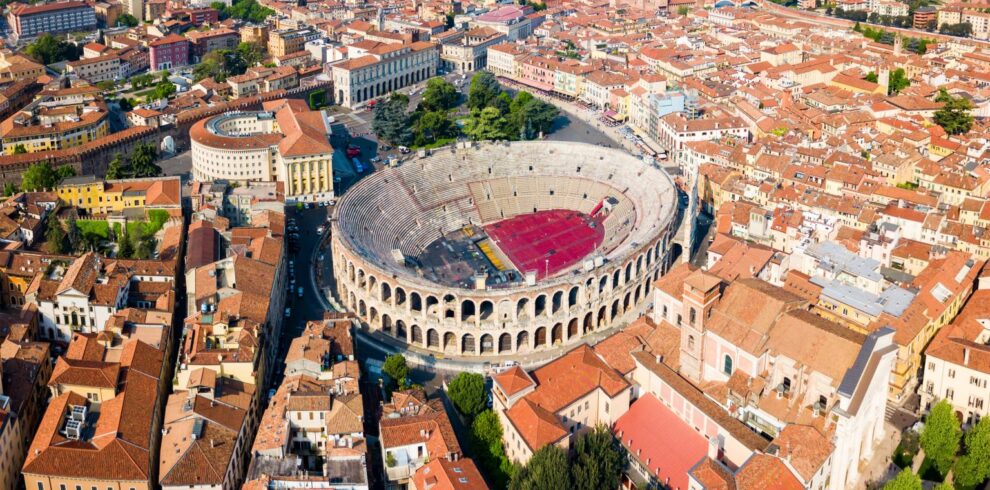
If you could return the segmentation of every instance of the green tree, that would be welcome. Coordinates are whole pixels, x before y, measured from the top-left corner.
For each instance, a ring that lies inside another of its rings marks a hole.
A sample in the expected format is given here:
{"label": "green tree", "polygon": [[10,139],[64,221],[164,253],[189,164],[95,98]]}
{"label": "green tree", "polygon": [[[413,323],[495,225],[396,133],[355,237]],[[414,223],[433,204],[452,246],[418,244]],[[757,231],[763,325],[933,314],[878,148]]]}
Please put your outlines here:
{"label": "green tree", "polygon": [[455,86],[441,77],[435,77],[428,80],[420,105],[423,110],[428,111],[443,111],[454,107],[457,103],[459,95]]}
{"label": "green tree", "polygon": [[391,379],[393,384],[401,388],[407,386],[407,380],[409,373],[409,368],[404,357],[400,354],[388,355],[381,371]]}
{"label": "green tree", "polygon": [[53,186],[57,185],[63,181],[64,179],[72,177],[76,175],[75,170],[71,165],[64,164],[55,169],[56,177],[57,180]]}
{"label": "green tree", "polygon": [[58,175],[48,162],[40,162],[31,165],[22,175],[21,188],[27,191],[37,191],[54,188],[60,181]]}
{"label": "green tree", "polygon": [[966,97],[952,97],[945,89],[941,89],[935,100],[944,103],[943,107],[935,112],[933,119],[935,123],[942,127],[946,132],[953,135],[966,133],[971,129],[974,119],[970,112],[972,109],[972,103]]}
{"label": "green tree", "polygon": [[555,106],[538,99],[533,99],[522,108],[521,118],[523,123],[522,127],[523,131],[523,138],[530,139],[536,137],[538,133],[548,133],[552,130],[553,123],[559,115],[559,109]]}
{"label": "green tree", "polygon": [[166,79],[159,82],[158,83],[155,88],[148,96],[148,100],[156,100],[167,99],[177,91],[176,86]]}
{"label": "green tree", "polygon": [[393,96],[384,101],[377,103],[373,112],[372,130],[381,138],[394,146],[407,145],[412,141],[412,131],[409,115],[405,112],[408,105],[408,98],[398,97],[394,93]]}
{"label": "green tree", "polygon": [[120,26],[135,27],[139,24],[139,20],[130,14],[125,13],[117,17],[117,25]]}
{"label": "green tree", "polygon": [[486,71],[482,71],[476,73],[472,78],[469,89],[467,104],[470,109],[482,109],[489,106],[495,98],[499,96],[502,92],[501,87],[496,78],[492,73]]}
{"label": "green tree", "polygon": [[953,413],[951,405],[946,400],[942,400],[932,407],[925,421],[925,425],[920,435],[920,443],[925,452],[925,457],[931,459],[935,468],[944,476],[952,467],[962,434],[959,422]]}
{"label": "green tree", "polygon": [[485,409],[486,396],[483,376],[479,374],[467,372],[460,372],[450,383],[448,389],[448,395],[458,411],[470,420],[472,420]]}
{"label": "green tree", "polygon": [[16,144],[14,150],[14,154],[22,154],[27,153],[27,151],[26,147],[22,144]]}
{"label": "green tree", "polygon": [[77,252],[81,251],[82,243],[82,236],[76,220],[76,217],[74,213],[70,213],[66,223],[66,229],[67,227],[66,235],[69,247],[73,252]]}
{"label": "green tree", "polygon": [[124,169],[124,165],[122,159],[121,154],[117,153],[111,161],[108,166],[105,178],[109,180],[114,180],[124,178],[124,174],[123,173]]}
{"label": "green tree", "polygon": [[235,50],[248,68],[258,65],[265,58],[265,49],[261,44],[254,42],[240,42]]}
{"label": "green tree", "polygon": [[878,83],[878,75],[874,72],[869,72],[864,78],[864,80],[874,83]]}
{"label": "green tree", "polygon": [[499,113],[504,116],[509,113],[512,100],[508,93],[502,92],[496,97],[492,100],[489,106],[498,109]]}
{"label": "green tree", "polygon": [[129,177],[139,178],[160,176],[162,173],[162,169],[154,163],[157,157],[157,149],[152,143],[139,143],[134,148],[126,172]]}
{"label": "green tree", "polygon": [[14,195],[18,192],[18,186],[11,182],[6,182],[3,187],[3,195],[6,197]]}
{"label": "green tree", "polygon": [[437,111],[433,112],[427,112],[420,115],[414,125],[414,137],[413,144],[416,146],[425,146],[436,142],[441,139],[452,137],[455,133],[455,129],[446,112]]}
{"label": "green tree", "polygon": [[905,468],[894,478],[885,483],[882,490],[922,490],[921,478],[913,473],[910,468]]}
{"label": "green tree", "polygon": [[514,472],[515,468],[505,455],[502,439],[503,431],[498,416],[491,410],[486,410],[479,414],[471,425],[470,439],[476,461],[493,482],[493,488],[506,488]]}
{"label": "green tree", "polygon": [[613,489],[619,487],[621,475],[624,468],[623,454],[608,427],[604,425],[599,425],[592,431],[578,438],[575,444],[573,462],[571,466],[572,480],[576,489],[581,490]]}
{"label": "green tree", "polygon": [[957,460],[954,469],[954,481],[964,487],[974,488],[979,484],[990,478],[990,418],[982,418],[976,425],[967,432],[964,438],[966,453]]}
{"label": "green tree", "polygon": [[679,6],[677,10],[678,17],[679,16],[687,16],[690,10],[687,6]]}
{"label": "green tree", "polygon": [[58,254],[64,253],[67,251],[65,234],[60,222],[57,218],[51,217],[47,222],[47,228],[45,234],[46,244],[46,248],[49,253]]}
{"label": "green tree", "polygon": [[311,110],[317,110],[323,106],[326,102],[326,89],[318,89],[308,94],[308,103]]}
{"label": "green tree", "polygon": [[498,109],[494,107],[485,107],[485,109],[472,111],[472,117],[467,120],[464,127],[464,133],[473,140],[492,140],[505,138],[506,119],[502,117]]}
{"label": "green tree", "polygon": [[898,68],[889,74],[889,78],[888,91],[889,95],[893,95],[897,94],[904,89],[910,86],[910,81],[906,75],[904,68]]}
{"label": "green tree", "polygon": [[571,486],[571,479],[568,467],[567,453],[556,445],[548,444],[534,453],[527,464],[517,470],[510,482],[509,490],[569,490]]}
{"label": "green tree", "polygon": [[77,46],[64,40],[57,39],[49,33],[45,33],[40,36],[25,48],[25,54],[46,65],[66,60],[71,61],[78,60],[82,50]]}
{"label": "green tree", "polygon": [[126,231],[126,227],[122,227],[121,231],[117,236],[118,248],[117,253],[117,257],[124,258],[132,258],[135,252],[133,243],[131,238]]}

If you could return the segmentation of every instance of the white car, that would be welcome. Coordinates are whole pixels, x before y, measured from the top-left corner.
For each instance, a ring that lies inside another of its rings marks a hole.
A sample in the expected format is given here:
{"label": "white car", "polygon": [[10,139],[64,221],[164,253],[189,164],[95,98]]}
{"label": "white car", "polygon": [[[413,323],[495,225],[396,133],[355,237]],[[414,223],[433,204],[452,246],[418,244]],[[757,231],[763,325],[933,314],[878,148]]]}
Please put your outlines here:
{"label": "white car", "polygon": [[287,318],[291,316],[291,308],[287,307],[284,312],[284,316]]}

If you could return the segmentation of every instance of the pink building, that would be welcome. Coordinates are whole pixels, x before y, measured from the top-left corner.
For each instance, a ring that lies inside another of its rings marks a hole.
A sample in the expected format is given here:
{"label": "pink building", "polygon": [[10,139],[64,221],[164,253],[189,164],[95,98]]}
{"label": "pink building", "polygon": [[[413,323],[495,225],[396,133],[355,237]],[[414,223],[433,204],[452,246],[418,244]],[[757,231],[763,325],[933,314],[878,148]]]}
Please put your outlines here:
{"label": "pink building", "polygon": [[154,71],[168,70],[177,67],[188,65],[190,57],[190,43],[187,38],[173,34],[149,43],[150,69]]}
{"label": "pink building", "polygon": [[529,86],[546,91],[552,91],[554,87],[555,75],[557,64],[554,60],[536,56],[532,56],[522,60],[521,67],[521,82]]}

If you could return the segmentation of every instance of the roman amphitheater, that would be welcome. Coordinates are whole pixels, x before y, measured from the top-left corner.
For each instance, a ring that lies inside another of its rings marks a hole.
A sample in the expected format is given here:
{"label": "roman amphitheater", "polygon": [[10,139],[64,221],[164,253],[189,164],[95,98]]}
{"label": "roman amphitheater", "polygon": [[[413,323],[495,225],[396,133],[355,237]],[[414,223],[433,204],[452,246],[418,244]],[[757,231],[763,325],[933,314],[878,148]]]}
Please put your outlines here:
{"label": "roman amphitheater", "polygon": [[520,354],[541,350],[566,348],[591,332],[609,328],[618,318],[647,298],[653,283],[669,264],[668,254],[678,218],[676,189],[671,177],[624,152],[588,144],[540,141],[536,142],[460,144],[376,173],[353,186],[335,206],[332,229],[333,261],[338,297],[370,327],[406,343],[447,357]]}

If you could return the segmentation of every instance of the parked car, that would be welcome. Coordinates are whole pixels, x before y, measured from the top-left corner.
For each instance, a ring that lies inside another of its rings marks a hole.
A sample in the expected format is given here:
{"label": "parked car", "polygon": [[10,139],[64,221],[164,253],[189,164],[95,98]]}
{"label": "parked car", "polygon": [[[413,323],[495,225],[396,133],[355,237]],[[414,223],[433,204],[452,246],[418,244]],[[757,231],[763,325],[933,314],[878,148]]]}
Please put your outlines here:
{"label": "parked car", "polygon": [[286,307],[284,312],[284,316],[287,318],[291,316],[291,308]]}
{"label": "parked car", "polygon": [[303,297],[304,291],[303,287],[300,286],[298,289],[298,297]]}

